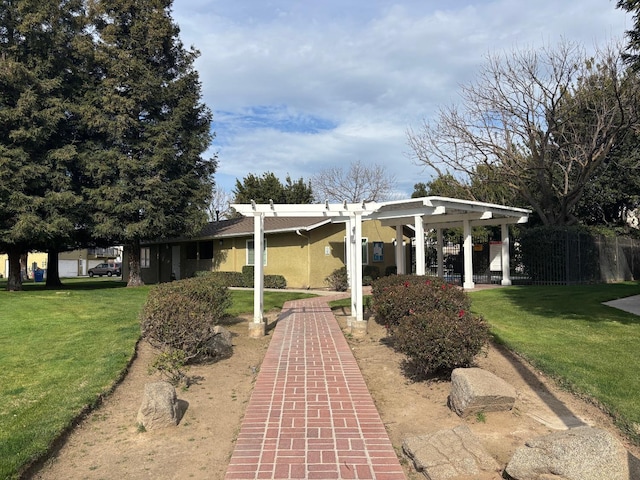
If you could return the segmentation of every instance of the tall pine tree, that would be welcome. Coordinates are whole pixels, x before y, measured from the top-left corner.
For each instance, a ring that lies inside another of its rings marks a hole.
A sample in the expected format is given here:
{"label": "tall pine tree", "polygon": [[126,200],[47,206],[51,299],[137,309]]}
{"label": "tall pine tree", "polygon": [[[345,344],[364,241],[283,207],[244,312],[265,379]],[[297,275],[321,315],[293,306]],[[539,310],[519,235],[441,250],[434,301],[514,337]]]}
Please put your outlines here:
{"label": "tall pine tree", "polygon": [[45,2],[32,0],[1,0],[0,5],[0,250],[8,252],[10,267],[8,290],[18,290],[22,288],[20,269],[20,256],[32,248],[49,249],[70,241],[76,229],[81,202],[79,191],[73,180],[78,157],[76,132],[77,118],[74,103],[80,87],[78,70],[82,62],[79,50],[89,37],[84,34],[83,0],[62,0]]}
{"label": "tall pine tree", "polygon": [[197,230],[206,219],[206,208],[210,199],[217,161],[202,158],[211,141],[211,112],[201,101],[201,88],[198,75],[193,66],[197,51],[185,49],[179,38],[179,29],[171,17],[171,0],[126,0],[106,1],[96,0],[90,4],[91,19],[95,25],[97,38],[96,51],[95,87],[87,99],[85,114],[92,132],[94,153],[87,160],[87,169],[92,183],[86,191],[93,208],[94,235],[114,243],[124,243],[129,256],[129,286],[143,284],[140,272],[140,244],[146,239],[187,234]]}

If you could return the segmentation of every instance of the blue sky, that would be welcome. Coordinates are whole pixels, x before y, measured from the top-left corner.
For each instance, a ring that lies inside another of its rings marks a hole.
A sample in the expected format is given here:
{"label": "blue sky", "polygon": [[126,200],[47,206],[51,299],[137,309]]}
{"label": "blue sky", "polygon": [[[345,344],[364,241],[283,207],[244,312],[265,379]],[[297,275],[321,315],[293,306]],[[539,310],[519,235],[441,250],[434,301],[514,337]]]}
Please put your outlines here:
{"label": "blue sky", "polygon": [[213,110],[215,138],[211,151],[220,155],[216,183],[229,193],[233,190],[236,178],[272,171],[283,181],[286,175],[307,180],[322,169],[338,166],[346,168],[354,161],[383,165],[398,181],[397,197],[409,197],[415,183],[430,181],[430,173],[411,161],[406,141],[406,130],[434,117],[438,107],[456,102],[460,84],[470,82],[488,54],[557,44],[562,38],[582,43],[588,50],[611,41],[624,41],[624,31],[632,26],[631,16],[615,8],[614,0],[547,0],[445,1],[417,0],[298,0],[174,0],[173,17],[180,27],[182,41],[202,52],[196,64],[202,82],[204,101]]}

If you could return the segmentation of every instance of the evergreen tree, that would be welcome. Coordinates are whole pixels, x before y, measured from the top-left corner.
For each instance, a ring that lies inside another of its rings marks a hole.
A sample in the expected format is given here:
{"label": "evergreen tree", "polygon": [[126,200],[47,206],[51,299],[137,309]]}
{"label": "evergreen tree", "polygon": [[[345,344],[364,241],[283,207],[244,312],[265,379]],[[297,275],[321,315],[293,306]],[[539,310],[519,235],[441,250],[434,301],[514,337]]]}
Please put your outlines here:
{"label": "evergreen tree", "polygon": [[626,32],[628,43],[625,54],[623,52],[623,57],[628,64],[636,71],[640,70],[640,0],[618,0],[617,7],[633,14],[633,29],[629,30]]}
{"label": "evergreen tree", "polygon": [[81,86],[77,81],[82,58],[80,51],[88,38],[84,33],[83,1],[79,0],[62,0],[47,2],[2,0],[0,4],[0,250],[8,252],[10,265],[9,290],[21,290],[20,256],[33,248],[45,249],[72,239],[78,222],[78,214],[81,197],[73,180],[78,158],[78,148],[76,143],[77,113],[74,102]]}
{"label": "evergreen tree", "polygon": [[302,177],[294,183],[288,175],[284,184],[271,172],[266,172],[260,177],[253,174],[247,175],[242,182],[236,179],[236,185],[233,192],[234,198],[234,203],[242,204],[251,202],[252,200],[258,203],[268,203],[272,201],[277,204],[309,204],[313,202],[313,193],[310,185],[305,183]]}
{"label": "evergreen tree", "polygon": [[86,192],[95,209],[93,220],[93,235],[111,243],[123,243],[129,255],[129,285],[140,285],[140,245],[144,240],[167,236],[186,235],[196,231],[206,219],[206,209],[209,204],[217,161],[202,158],[212,139],[210,131],[211,113],[201,101],[201,85],[193,64],[198,52],[185,48],[179,38],[179,27],[171,20],[171,0],[130,0],[108,1],[96,0],[89,5],[98,40],[96,54],[95,87],[88,97],[85,113],[90,127],[94,152],[87,160],[87,168],[92,182]]}

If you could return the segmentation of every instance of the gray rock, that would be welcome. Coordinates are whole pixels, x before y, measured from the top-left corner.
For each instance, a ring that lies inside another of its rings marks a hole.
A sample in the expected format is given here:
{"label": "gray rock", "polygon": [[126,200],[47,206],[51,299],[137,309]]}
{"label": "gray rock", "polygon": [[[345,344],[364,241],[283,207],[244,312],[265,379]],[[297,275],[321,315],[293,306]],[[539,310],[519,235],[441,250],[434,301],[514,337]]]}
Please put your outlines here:
{"label": "gray rock", "polygon": [[207,351],[210,356],[215,359],[226,358],[232,355],[232,334],[226,329],[220,326],[215,326],[213,330],[214,334],[207,344]]}
{"label": "gray rock", "polygon": [[554,433],[528,441],[525,446],[517,449],[505,470],[508,475],[515,480],[621,480],[638,480],[640,473],[637,462],[611,434],[604,430],[587,426]]}
{"label": "gray rock", "polygon": [[167,382],[154,382],[145,384],[143,399],[137,415],[137,421],[148,430],[177,425],[180,419],[181,413],[177,400],[175,388]]}
{"label": "gray rock", "polygon": [[512,409],[515,402],[516,392],[514,388],[503,380],[489,372],[478,368],[459,368],[453,370],[451,378],[451,389],[449,397],[450,407],[460,416],[464,417],[482,412],[503,411],[508,411]]}
{"label": "gray rock", "polygon": [[443,430],[436,433],[405,438],[403,442],[403,451],[413,462],[417,470],[421,472],[430,480],[444,480],[458,478],[465,475],[478,475],[484,472],[500,472],[500,467],[484,448],[479,441],[471,432],[467,426],[463,425],[449,430]]}

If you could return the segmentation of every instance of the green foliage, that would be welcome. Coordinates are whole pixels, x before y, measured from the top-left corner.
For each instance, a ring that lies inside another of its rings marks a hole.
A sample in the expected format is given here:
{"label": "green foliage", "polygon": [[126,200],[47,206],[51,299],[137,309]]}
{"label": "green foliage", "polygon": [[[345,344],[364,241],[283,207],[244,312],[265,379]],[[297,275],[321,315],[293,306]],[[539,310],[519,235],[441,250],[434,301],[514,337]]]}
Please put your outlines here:
{"label": "green foliage", "polygon": [[373,280],[377,280],[380,276],[380,269],[378,266],[374,265],[363,265],[363,276],[365,276],[369,277]]}
{"label": "green foliage", "polygon": [[336,291],[342,292],[348,290],[348,278],[346,266],[333,271],[329,276],[325,278],[325,281],[331,290]]}
{"label": "green foliage", "polygon": [[636,0],[618,0],[617,4],[617,8],[623,9],[629,13],[633,14],[633,28],[627,31],[628,44],[626,50],[623,54],[624,59],[636,73],[640,68],[640,3]]}
{"label": "green foliage", "polygon": [[372,302],[377,321],[387,326],[395,349],[406,355],[410,371],[420,376],[449,372],[455,368],[469,365],[488,340],[488,327],[482,319],[471,314],[470,309],[471,303],[469,297],[460,289],[436,277],[403,275],[382,278],[374,282],[372,290]]}
{"label": "green foliage", "polygon": [[285,289],[287,285],[286,280],[283,275],[264,275],[264,288],[281,289]]}
{"label": "green foliage", "polygon": [[182,350],[169,348],[159,353],[149,367],[149,375],[157,371],[172,385],[176,387],[183,383],[187,389],[190,385],[191,380],[186,373],[189,369],[185,352]]}
{"label": "green foliage", "polygon": [[288,175],[284,184],[271,172],[266,172],[260,177],[250,174],[244,178],[242,182],[237,179],[234,193],[234,203],[250,203],[251,199],[258,203],[268,203],[272,200],[275,203],[286,204],[308,204],[313,202],[313,194],[310,184],[305,184],[304,180],[301,178],[294,183]]}
{"label": "green foliage", "polygon": [[201,85],[193,64],[199,52],[184,47],[179,37],[179,29],[171,17],[170,2],[124,0],[119,2],[92,2],[92,19],[95,25],[97,72],[84,113],[94,148],[87,160],[88,184],[85,191],[91,204],[94,235],[113,243],[123,243],[128,247],[130,258],[130,284],[140,283],[138,254],[141,240],[160,237],[183,236],[198,231],[206,221],[206,208],[211,197],[216,160],[202,157],[212,141],[211,127],[212,113],[202,102]]}
{"label": "green foliage", "polygon": [[[70,0],[61,2],[3,2],[0,11],[0,128],[0,248],[14,258],[32,248],[46,249],[72,244],[80,225],[86,225],[81,216],[84,211],[79,182],[79,159],[86,146],[81,140],[79,105],[85,90],[82,51],[90,41],[84,29],[84,2]],[[13,269],[9,284],[10,290],[22,289],[19,271]]]}
{"label": "green foliage", "polygon": [[[240,287],[253,288],[254,282],[254,266],[244,266],[242,272],[214,271],[203,271],[195,272],[194,276],[199,277],[209,277],[217,279],[225,285],[229,287]],[[287,285],[285,277],[281,275],[264,275],[264,288],[281,289],[285,289]]]}
{"label": "green foliage", "polygon": [[448,374],[454,369],[471,365],[475,356],[479,354],[489,339],[489,329],[487,324],[479,317],[471,315],[469,311],[461,311],[456,314],[443,310],[430,311],[407,315],[400,320],[399,324],[392,329],[392,347],[407,356],[407,368],[413,375],[421,376],[443,374]]}
{"label": "green foliage", "polygon": [[242,277],[243,287],[252,288],[254,287],[254,266],[250,265],[246,265],[242,267]]}
{"label": "green foliage", "polygon": [[393,275],[397,275],[397,266],[393,265],[394,266],[388,266],[385,268],[385,272],[384,275],[387,276]]}
{"label": "green foliage", "polygon": [[391,328],[399,324],[401,319],[407,315],[438,310],[443,310],[455,317],[461,311],[468,311],[470,307],[470,300],[462,291],[438,277],[407,275],[398,275],[387,277],[382,277],[374,282],[372,286],[372,297],[373,309],[376,315],[376,321]]}
{"label": "green foliage", "polygon": [[227,287],[221,282],[209,277],[200,277],[156,285],[150,292],[140,316],[141,333],[151,344],[161,349],[176,349],[184,352],[186,362],[195,362],[211,359],[214,355],[210,348],[209,341],[215,336],[214,327],[223,317],[231,302]]}

